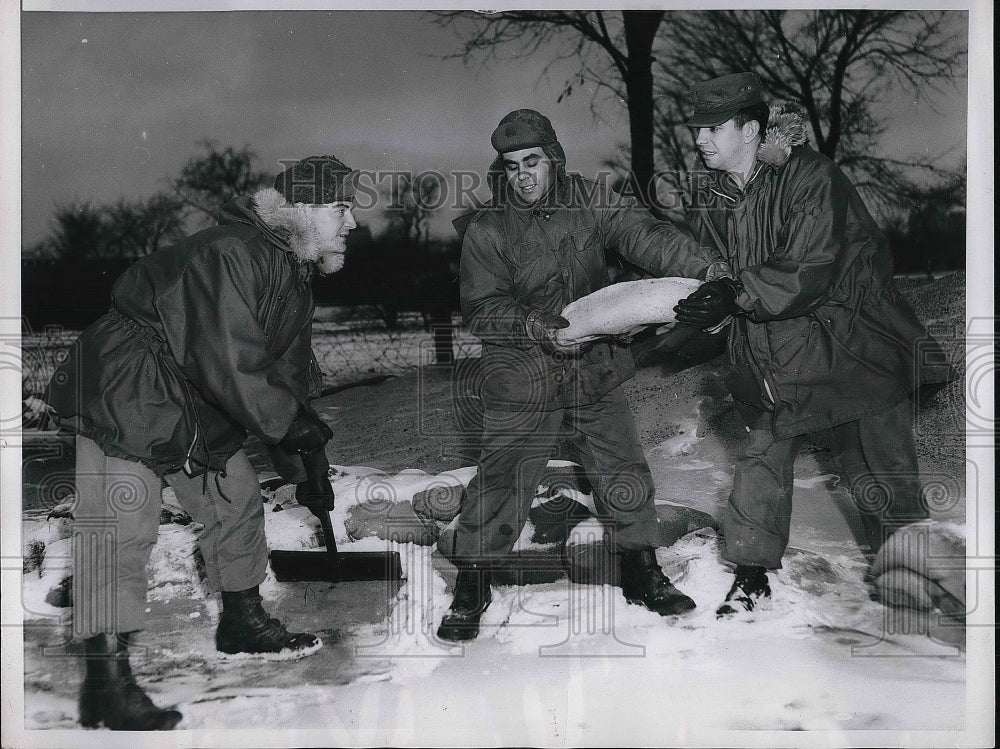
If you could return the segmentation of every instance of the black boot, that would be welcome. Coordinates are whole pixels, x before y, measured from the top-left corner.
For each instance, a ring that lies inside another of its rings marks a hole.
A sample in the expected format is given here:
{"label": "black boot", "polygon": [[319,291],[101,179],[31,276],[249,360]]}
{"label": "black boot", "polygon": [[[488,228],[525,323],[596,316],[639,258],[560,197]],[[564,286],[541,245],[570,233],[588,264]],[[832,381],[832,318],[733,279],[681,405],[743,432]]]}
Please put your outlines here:
{"label": "black boot", "polygon": [[741,611],[752,611],[762,600],[770,598],[771,593],[765,567],[755,565],[738,565],[735,570],[735,580],[725,599],[724,603],[717,609],[716,613],[719,618],[731,615]]}
{"label": "black boot", "polygon": [[315,635],[307,633],[291,633],[276,619],[270,617],[262,606],[258,586],[243,591],[222,593],[223,608],[216,633],[216,646],[219,651],[229,654],[245,653],[250,654],[279,654],[290,657],[302,657],[318,650],[322,643]]}
{"label": "black boot", "polygon": [[183,717],[179,711],[157,708],[135,680],[130,668],[128,652],[131,634],[104,633],[84,640],[86,670],[79,701],[80,722],[84,727],[95,728],[102,724],[108,729],[140,731],[172,730]]}
{"label": "black boot", "polygon": [[621,551],[621,588],[628,603],[640,604],[663,616],[683,614],[695,608],[696,604],[692,599],[674,587],[659,566],[653,549]]}
{"label": "black boot", "polygon": [[474,639],[478,635],[480,618],[492,600],[490,585],[491,577],[489,572],[469,567],[459,569],[455,587],[454,599],[437,632],[438,638],[449,641],[461,641]]}

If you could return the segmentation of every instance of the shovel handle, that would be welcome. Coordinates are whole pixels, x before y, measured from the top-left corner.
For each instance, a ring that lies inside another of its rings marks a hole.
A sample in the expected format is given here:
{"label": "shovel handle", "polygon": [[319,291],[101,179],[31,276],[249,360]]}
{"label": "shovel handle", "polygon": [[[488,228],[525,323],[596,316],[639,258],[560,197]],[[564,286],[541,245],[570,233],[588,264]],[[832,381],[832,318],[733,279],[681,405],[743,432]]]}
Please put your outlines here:
{"label": "shovel handle", "polygon": [[[339,558],[330,513],[321,507],[312,504],[309,509],[319,520],[321,525],[331,578],[335,583],[339,576]],[[326,477],[329,472],[329,464],[324,448],[320,448],[302,454],[303,465],[308,472]]]}
{"label": "shovel handle", "polygon": [[326,548],[326,552],[331,576],[331,581],[336,582],[339,577],[339,557],[329,512],[325,511],[320,508],[313,508],[312,511],[320,521],[324,538]]}

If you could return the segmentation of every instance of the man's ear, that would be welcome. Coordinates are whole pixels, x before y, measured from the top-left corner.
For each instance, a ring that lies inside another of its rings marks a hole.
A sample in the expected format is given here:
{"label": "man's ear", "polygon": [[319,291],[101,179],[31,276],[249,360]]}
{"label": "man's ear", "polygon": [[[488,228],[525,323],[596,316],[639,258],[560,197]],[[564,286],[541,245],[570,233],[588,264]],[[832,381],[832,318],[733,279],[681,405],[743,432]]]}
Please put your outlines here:
{"label": "man's ear", "polygon": [[752,141],[759,135],[760,129],[760,123],[756,120],[748,120],[742,127],[742,134],[746,143],[750,143]]}

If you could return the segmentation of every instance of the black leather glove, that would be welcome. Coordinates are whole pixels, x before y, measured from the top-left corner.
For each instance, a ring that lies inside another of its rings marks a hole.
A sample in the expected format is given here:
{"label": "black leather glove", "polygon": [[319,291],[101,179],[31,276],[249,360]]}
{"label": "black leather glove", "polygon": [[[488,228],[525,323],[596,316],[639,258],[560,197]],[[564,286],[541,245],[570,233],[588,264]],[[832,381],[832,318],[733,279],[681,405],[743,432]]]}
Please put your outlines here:
{"label": "black leather glove", "polygon": [[741,312],[735,302],[740,289],[738,282],[729,278],[720,278],[703,284],[689,296],[679,302],[674,308],[677,322],[705,329],[718,325],[729,316]]}
{"label": "black leather glove", "polygon": [[323,447],[333,436],[332,430],[314,412],[302,406],[297,414],[284,438],[278,443],[282,450],[289,453],[303,453]]}
{"label": "black leather glove", "polygon": [[551,353],[558,351],[571,351],[574,347],[560,344],[557,339],[557,331],[570,325],[569,321],[557,313],[544,311],[535,309],[531,311],[526,318],[525,327],[528,338],[541,345],[546,352]]}
{"label": "black leather glove", "polygon": [[329,479],[329,464],[324,450],[322,448],[302,454],[302,460],[307,476],[306,480],[296,485],[296,499],[299,504],[308,508],[311,512],[324,511],[328,512],[333,510],[335,505],[335,495]]}

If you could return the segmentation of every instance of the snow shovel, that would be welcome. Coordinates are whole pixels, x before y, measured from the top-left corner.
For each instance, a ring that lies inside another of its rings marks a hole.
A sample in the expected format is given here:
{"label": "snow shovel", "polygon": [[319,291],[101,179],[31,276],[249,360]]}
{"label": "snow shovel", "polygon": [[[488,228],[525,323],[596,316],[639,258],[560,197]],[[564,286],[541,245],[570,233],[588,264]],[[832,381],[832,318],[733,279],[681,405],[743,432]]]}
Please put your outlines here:
{"label": "snow shovel", "polygon": [[328,479],[329,465],[324,449],[302,454],[302,460],[309,478],[305,485],[299,485],[296,492],[297,496],[312,495],[313,500],[306,505],[320,521],[326,547],[325,551],[307,551],[273,550],[270,554],[271,568],[278,581],[320,581],[337,582],[386,580],[395,581],[402,579],[401,561],[398,552],[338,552],[329,511],[323,501],[314,501],[320,497],[327,498],[332,510],[333,491]]}

